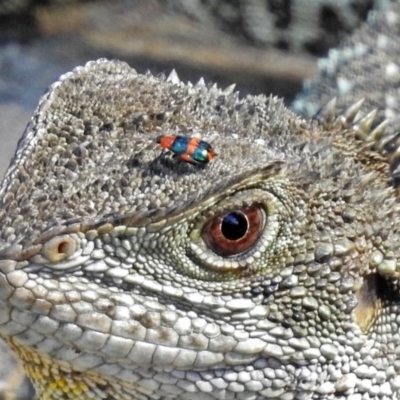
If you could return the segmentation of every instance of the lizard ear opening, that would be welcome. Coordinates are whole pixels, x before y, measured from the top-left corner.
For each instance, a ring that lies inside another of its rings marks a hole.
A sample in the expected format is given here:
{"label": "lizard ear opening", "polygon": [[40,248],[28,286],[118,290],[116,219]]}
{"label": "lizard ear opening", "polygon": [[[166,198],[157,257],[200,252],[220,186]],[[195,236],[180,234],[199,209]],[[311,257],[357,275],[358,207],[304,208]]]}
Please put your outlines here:
{"label": "lizard ear opening", "polygon": [[384,297],[390,296],[391,292],[386,279],[377,273],[371,273],[364,277],[363,283],[356,293],[356,296],[358,303],[354,310],[354,315],[355,321],[363,333],[367,333],[374,325],[383,307]]}

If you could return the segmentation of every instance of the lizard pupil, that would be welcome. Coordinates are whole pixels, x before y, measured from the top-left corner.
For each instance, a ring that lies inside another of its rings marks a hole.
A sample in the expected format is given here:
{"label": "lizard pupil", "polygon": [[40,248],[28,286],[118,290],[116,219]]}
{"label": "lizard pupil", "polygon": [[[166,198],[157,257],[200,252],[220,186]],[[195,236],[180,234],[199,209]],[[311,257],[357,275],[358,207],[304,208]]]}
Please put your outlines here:
{"label": "lizard pupil", "polygon": [[234,211],[225,215],[222,221],[221,226],[221,231],[225,238],[229,240],[237,240],[243,237],[246,233],[249,227],[248,221],[246,215],[239,211]]}

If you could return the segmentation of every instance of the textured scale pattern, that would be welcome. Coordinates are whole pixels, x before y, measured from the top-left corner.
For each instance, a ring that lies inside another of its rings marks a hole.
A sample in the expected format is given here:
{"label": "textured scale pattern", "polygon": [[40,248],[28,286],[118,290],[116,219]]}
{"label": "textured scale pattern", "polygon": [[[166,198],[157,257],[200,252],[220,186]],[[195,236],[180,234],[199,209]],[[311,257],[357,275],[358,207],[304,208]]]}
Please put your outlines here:
{"label": "textured scale pattern", "polygon": [[[277,98],[261,96],[241,98],[231,89],[181,83],[174,72],[168,78],[140,75],[123,62],[98,60],[62,76],[42,98],[0,188],[0,333],[21,359],[41,399],[169,399],[189,400],[236,399],[324,400],[393,399],[400,395],[398,348],[400,344],[398,316],[399,210],[396,189],[390,185],[391,161],[362,140],[368,125],[353,123],[360,104],[354,104],[338,117],[331,103],[311,122],[298,117]],[[261,208],[266,217],[262,233],[246,251],[228,256],[219,255],[205,238],[206,228],[215,217],[254,205]],[[208,166],[191,165],[165,151],[155,141],[161,134],[202,136],[219,154]],[[384,130],[370,131],[369,137],[382,137]]]}
{"label": "textured scale pattern", "polygon": [[[321,77],[294,106],[304,114],[313,113],[313,119],[302,119],[273,96],[241,97],[230,88],[182,83],[174,72],[168,77],[138,74],[123,62],[98,60],[62,76],[41,99],[0,188],[0,334],[21,359],[42,400],[64,399],[207,400],[221,399],[274,400],[390,400],[400,398],[399,245],[400,238],[398,116],[398,48],[400,6],[398,0],[381,13],[373,14],[367,25],[321,63]],[[257,210],[263,217],[262,230],[243,251],[219,251],[218,235],[210,239],[210,228],[219,230],[220,219],[246,209]],[[161,135],[201,137],[219,154],[207,165],[191,165],[161,148],[156,139]]]}

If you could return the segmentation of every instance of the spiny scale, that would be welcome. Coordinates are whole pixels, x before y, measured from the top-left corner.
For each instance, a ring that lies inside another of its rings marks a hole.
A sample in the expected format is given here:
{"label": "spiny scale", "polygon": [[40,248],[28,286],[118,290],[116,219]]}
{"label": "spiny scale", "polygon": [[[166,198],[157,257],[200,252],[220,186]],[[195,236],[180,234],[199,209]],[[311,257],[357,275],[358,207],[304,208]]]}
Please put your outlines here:
{"label": "spiny scale", "polygon": [[167,82],[170,82],[174,84],[179,84],[181,82],[177,73],[175,69],[173,69],[169,75],[167,79]]}
{"label": "spiny scale", "polygon": [[344,114],[345,119],[349,122],[353,122],[356,118],[362,107],[365,102],[365,98],[363,98],[360,100],[348,107]]}
{"label": "spiny scale", "polygon": [[[175,69],[173,69],[170,73],[167,78],[167,82],[171,82],[173,84],[181,84],[182,82],[179,77]],[[234,93],[236,86],[235,82],[224,89],[223,88],[223,93],[226,97]],[[200,78],[198,82],[197,81],[196,86],[206,86],[204,79],[205,78]],[[212,88],[217,89],[217,85],[215,83]]]}
{"label": "spiny scale", "polygon": [[356,137],[365,141],[369,142],[372,140],[368,140],[372,125],[377,115],[378,110],[377,109],[373,109],[373,110],[358,120],[354,126],[357,130]]}
{"label": "spiny scale", "polygon": [[398,187],[400,184],[400,132],[384,136],[390,123],[389,119],[385,119],[373,128],[374,122],[378,114],[378,109],[374,109],[358,119],[355,118],[360,115],[360,111],[366,99],[361,99],[351,105],[342,113],[338,115],[336,107],[337,101],[336,97],[330,101],[318,112],[314,118],[327,128],[334,126],[341,126],[344,128],[351,128],[354,132],[356,138],[368,144],[382,155],[386,157],[390,165],[391,176],[390,176],[393,186]]}
{"label": "spiny scale", "polygon": [[390,119],[385,119],[377,126],[371,131],[366,139],[366,141],[371,142],[377,141],[381,139],[390,123]]}
{"label": "spiny scale", "polygon": [[228,86],[223,90],[223,94],[227,96],[233,94],[236,86],[236,84],[232,84]]}
{"label": "spiny scale", "polygon": [[337,117],[337,110],[336,106],[337,102],[337,99],[338,98],[334,97],[327,103],[314,115],[313,119],[318,121],[326,126],[333,122]]}

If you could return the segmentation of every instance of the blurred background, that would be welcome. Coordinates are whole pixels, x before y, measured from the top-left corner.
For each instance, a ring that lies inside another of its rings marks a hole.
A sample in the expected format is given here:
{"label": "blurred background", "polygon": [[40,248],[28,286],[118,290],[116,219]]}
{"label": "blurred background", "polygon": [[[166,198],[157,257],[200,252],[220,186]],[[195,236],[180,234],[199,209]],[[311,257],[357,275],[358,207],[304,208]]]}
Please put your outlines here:
{"label": "blurred background", "polygon": [[[101,57],[116,58],[126,61],[139,72],[170,73],[174,68],[182,80],[196,82],[202,77],[207,82],[217,82],[222,88],[235,82],[241,94],[275,94],[283,97],[288,105],[300,90],[304,80],[315,76],[317,69],[317,57],[326,55],[329,48],[336,45],[365,19],[370,9],[381,6],[390,0],[173,0],[100,0],[95,1],[61,0],[0,0],[0,178],[4,174],[21,136],[41,96],[49,85],[61,75],[76,66]],[[5,345],[0,342],[0,399],[34,399],[34,393],[24,376],[22,369],[12,358]]]}

